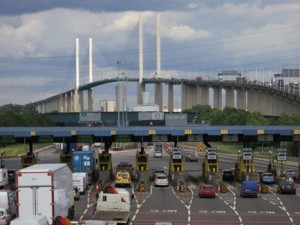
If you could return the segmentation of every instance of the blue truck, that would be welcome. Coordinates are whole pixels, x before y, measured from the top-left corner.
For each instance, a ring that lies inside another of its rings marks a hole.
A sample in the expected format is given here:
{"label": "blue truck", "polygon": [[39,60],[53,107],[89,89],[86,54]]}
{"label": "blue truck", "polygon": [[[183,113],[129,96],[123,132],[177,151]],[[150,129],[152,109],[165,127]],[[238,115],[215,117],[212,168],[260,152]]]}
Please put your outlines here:
{"label": "blue truck", "polygon": [[91,184],[94,180],[95,182],[96,177],[95,164],[96,164],[95,155],[94,151],[88,150],[90,151],[73,151],[72,154],[72,171],[75,172],[87,172],[89,177],[89,184]]}

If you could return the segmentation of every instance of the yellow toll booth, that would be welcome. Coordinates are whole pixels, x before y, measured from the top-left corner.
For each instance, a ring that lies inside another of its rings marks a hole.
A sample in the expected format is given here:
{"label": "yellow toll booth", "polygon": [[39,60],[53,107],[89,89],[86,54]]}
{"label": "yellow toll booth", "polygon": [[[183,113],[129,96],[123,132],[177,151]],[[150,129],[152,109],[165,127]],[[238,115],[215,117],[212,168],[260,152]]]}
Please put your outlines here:
{"label": "yellow toll booth", "polygon": [[31,154],[27,155],[22,155],[21,160],[21,167],[24,168],[25,168],[32,165],[36,164],[36,158],[34,154]]}
{"label": "yellow toll booth", "polygon": [[111,153],[105,152],[105,151],[101,153],[98,156],[98,170],[101,171],[112,171],[112,158]]}
{"label": "yellow toll booth", "polygon": [[239,156],[238,165],[237,164],[238,170],[238,180],[241,181],[248,180],[259,181],[259,177],[255,171],[254,156],[253,158],[252,149],[250,148],[244,148],[241,156]]}
{"label": "yellow toll booth", "polygon": [[221,177],[219,174],[218,160],[217,149],[212,147],[208,147],[210,148],[207,148],[203,165],[203,176],[204,180],[209,181],[221,181]]}
{"label": "yellow toll booth", "polygon": [[148,155],[144,153],[138,152],[136,154],[136,169],[137,173],[139,171],[147,171],[149,170],[148,165]]}
{"label": "yellow toll booth", "polygon": [[68,153],[61,153],[60,156],[60,163],[66,163],[70,169],[71,171],[72,169],[72,153],[70,152]]}

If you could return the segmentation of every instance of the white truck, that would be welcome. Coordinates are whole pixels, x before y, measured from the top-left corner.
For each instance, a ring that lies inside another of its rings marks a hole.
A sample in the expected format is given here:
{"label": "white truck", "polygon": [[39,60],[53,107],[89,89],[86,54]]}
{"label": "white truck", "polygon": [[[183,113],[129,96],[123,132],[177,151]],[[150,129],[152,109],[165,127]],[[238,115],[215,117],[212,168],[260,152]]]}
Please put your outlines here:
{"label": "white truck", "polygon": [[131,203],[130,196],[129,192],[126,189],[122,188],[116,188],[112,186],[109,186],[109,188],[105,188],[105,190],[100,192],[99,195],[97,202],[95,213],[91,219],[92,220],[104,221],[109,225],[129,224],[130,207]]}
{"label": "white truck", "polygon": [[8,186],[9,181],[8,170],[5,168],[1,168],[0,171],[0,188],[3,189],[7,184]]}
{"label": "white truck", "polygon": [[74,215],[73,185],[72,182],[72,173],[67,164],[36,164],[17,171],[16,174],[18,213],[19,218],[27,218],[34,215],[42,215],[46,216],[50,225],[52,224],[56,216],[68,217],[69,219],[73,219]]}
{"label": "white truck", "polygon": [[85,172],[76,172],[72,174],[73,186],[75,186],[77,187],[80,194],[85,194],[87,189],[88,189],[88,182],[89,184],[88,178],[88,174]]}

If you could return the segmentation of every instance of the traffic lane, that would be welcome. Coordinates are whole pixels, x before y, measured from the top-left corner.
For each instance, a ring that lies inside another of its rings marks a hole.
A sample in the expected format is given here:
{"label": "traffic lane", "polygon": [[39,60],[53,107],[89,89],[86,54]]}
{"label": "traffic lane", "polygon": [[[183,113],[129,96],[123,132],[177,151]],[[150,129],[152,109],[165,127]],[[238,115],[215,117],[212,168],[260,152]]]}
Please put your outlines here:
{"label": "traffic lane", "polygon": [[[198,195],[198,188],[189,188],[188,191],[190,195],[190,200],[189,204],[191,225],[204,224],[240,224],[239,219],[236,213],[232,207],[235,205],[234,200],[233,194],[229,192],[220,194],[216,189],[216,198],[200,198]],[[227,203],[224,202],[226,198]],[[183,196],[185,194],[180,194]]]}
{"label": "traffic lane", "polygon": [[74,221],[83,220],[91,219],[93,215],[97,200],[96,197],[96,193],[95,186],[93,185],[91,185],[85,195],[80,195],[80,199],[77,201],[75,201],[75,212]]}
{"label": "traffic lane", "polygon": [[276,203],[272,202],[274,199],[274,195],[271,193],[263,194],[259,194],[257,198],[249,197],[243,198],[239,196],[239,192],[237,192],[236,203],[236,210],[240,216],[241,220],[244,225],[263,224],[291,224],[291,219],[288,214],[276,205]]}
{"label": "traffic lane", "polygon": [[300,191],[298,186],[297,188],[296,195],[290,194],[278,194],[277,191],[276,185],[274,185],[270,191],[275,195],[273,202],[277,202],[276,203],[282,210],[287,212],[293,220],[295,224],[300,224],[300,210],[299,206],[300,196]]}
{"label": "traffic lane", "polygon": [[176,195],[174,189],[170,186],[168,187],[152,187],[147,199],[144,199],[144,202],[137,199],[136,210],[132,218],[132,225],[138,225],[153,224],[158,221],[165,221],[163,222],[169,221],[173,223],[173,225],[184,225],[188,224],[188,211],[186,207],[180,200]]}

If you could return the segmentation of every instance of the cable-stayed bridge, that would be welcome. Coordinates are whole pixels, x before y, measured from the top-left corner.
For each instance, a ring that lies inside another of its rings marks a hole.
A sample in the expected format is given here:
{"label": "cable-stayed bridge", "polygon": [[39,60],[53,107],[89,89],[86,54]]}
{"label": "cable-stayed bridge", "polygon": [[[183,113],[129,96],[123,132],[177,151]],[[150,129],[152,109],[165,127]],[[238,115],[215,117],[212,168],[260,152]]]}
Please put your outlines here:
{"label": "cable-stayed bridge", "polygon": [[[117,61],[117,71],[110,71],[99,73],[93,77],[92,60],[92,41],[90,38],[89,47],[89,80],[84,83],[80,82],[79,61],[79,39],[76,40],[76,80],[61,92],[30,102],[36,107],[39,112],[50,112],[54,111],[63,112],[71,112],[94,111],[93,89],[98,86],[116,82],[135,82],[137,85],[137,104],[143,104],[142,94],[146,89],[146,85],[150,84],[154,84],[154,103],[158,105],[160,110],[162,110],[163,104],[163,94],[167,93],[167,103],[168,111],[172,112],[174,109],[174,86],[179,85],[181,91],[180,95],[181,107],[182,110],[190,108],[194,105],[211,105],[215,108],[234,107],[252,112],[257,111],[261,112],[265,115],[276,116],[282,113],[293,114],[298,113],[299,109],[299,78],[299,69],[290,68],[281,70],[273,74],[274,82],[264,76],[265,71],[256,71],[254,76],[254,71],[249,71],[241,73],[235,70],[222,70],[217,73],[212,73],[210,77],[206,76],[198,76],[193,73],[186,72],[166,73],[161,69],[159,17],[157,23],[156,57],[155,70],[144,70],[144,51],[143,46],[142,23],[139,23],[139,43],[137,68],[126,70],[126,73],[120,73],[120,68],[121,61]],[[120,102],[121,106],[117,106],[118,110],[124,111],[125,99],[126,91],[116,88],[116,96],[121,96],[122,100],[116,97],[116,103]],[[87,104],[84,101],[84,95],[87,91]],[[293,82],[289,82],[290,78],[295,78]],[[163,84],[168,88],[163,88]],[[88,106],[84,110],[84,105]]]}

